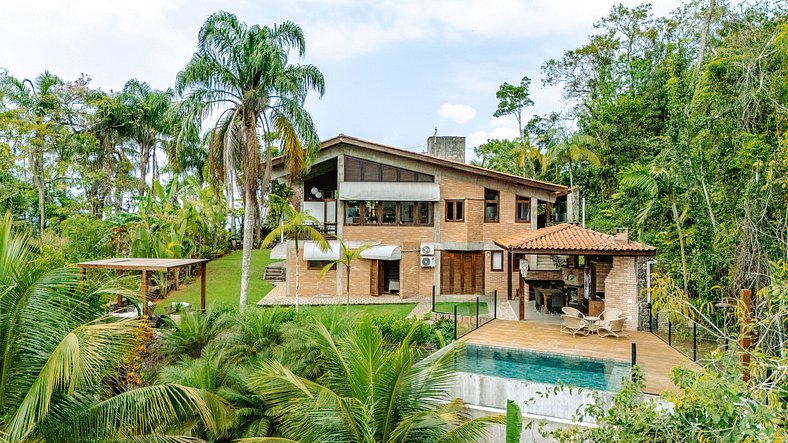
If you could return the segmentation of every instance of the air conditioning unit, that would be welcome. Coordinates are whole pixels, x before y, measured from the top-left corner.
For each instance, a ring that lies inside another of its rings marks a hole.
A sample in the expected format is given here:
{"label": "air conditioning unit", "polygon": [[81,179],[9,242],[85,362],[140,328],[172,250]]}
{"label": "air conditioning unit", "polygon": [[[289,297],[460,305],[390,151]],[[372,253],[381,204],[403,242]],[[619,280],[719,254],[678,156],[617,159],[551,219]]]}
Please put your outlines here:
{"label": "air conditioning unit", "polygon": [[436,265],[436,257],[434,256],[428,256],[424,255],[422,256],[421,257],[421,267],[428,268],[434,268]]}
{"label": "air conditioning unit", "polygon": [[421,245],[421,255],[426,256],[431,256],[435,255],[435,248],[434,244],[424,243],[422,244]]}

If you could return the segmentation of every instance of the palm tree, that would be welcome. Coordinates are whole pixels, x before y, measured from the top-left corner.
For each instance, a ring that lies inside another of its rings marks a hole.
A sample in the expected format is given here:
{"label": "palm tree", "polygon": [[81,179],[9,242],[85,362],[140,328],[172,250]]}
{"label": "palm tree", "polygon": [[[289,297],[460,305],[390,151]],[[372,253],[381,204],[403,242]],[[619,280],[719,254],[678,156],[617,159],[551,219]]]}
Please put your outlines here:
{"label": "palm tree", "polygon": [[216,178],[225,182],[228,198],[234,183],[234,171],[241,180],[246,212],[243,229],[243,251],[240,308],[245,308],[247,298],[254,225],[253,213],[259,184],[260,151],[258,133],[259,126],[265,138],[265,168],[261,187],[265,190],[270,181],[272,146],[266,136],[273,131],[279,134],[282,150],[291,165],[298,167],[306,155],[304,147],[311,150],[317,149],[318,141],[313,121],[303,105],[308,92],[315,89],[322,96],[324,89],[324,77],[313,65],[292,65],[287,62],[290,51],[296,51],[301,58],[306,48],[303,33],[299,26],[289,21],[271,27],[249,26],[239,21],[235,15],[225,12],[218,12],[208,17],[199,32],[197,50],[188,64],[177,76],[177,93],[186,96],[183,105],[191,127],[199,127],[204,119],[216,111],[219,116],[212,130],[208,157],[211,171]]}
{"label": "palm tree", "polygon": [[283,208],[284,220],[282,224],[271,231],[264,239],[262,243],[262,247],[268,247],[276,241],[282,236],[294,239],[296,256],[295,263],[295,308],[298,309],[299,305],[299,238],[308,238],[315,242],[320,249],[325,252],[330,249],[330,245],[324,236],[314,227],[320,224],[317,219],[308,213],[310,211],[297,211],[292,206],[288,205]]}
{"label": "palm tree", "polygon": [[314,325],[322,342],[320,360],[324,366],[324,373],[315,381],[298,376],[280,362],[273,360],[264,363],[249,375],[249,386],[265,399],[281,438],[255,439],[260,442],[376,442],[383,443],[413,441],[424,442],[475,442],[484,440],[486,426],[491,423],[503,423],[503,416],[490,416],[468,420],[461,399],[448,400],[446,393],[454,376],[452,366],[458,349],[451,350],[434,359],[421,359],[421,352],[410,342],[419,322],[415,323],[404,340],[395,345],[385,342],[380,331],[369,322],[365,322],[338,337],[321,324]]}
{"label": "palm tree", "polygon": [[643,197],[643,205],[637,216],[636,222],[642,226],[648,219],[655,206],[661,202],[666,202],[670,207],[679,242],[683,279],[683,290],[688,296],[688,278],[686,262],[684,238],[682,223],[683,215],[679,213],[677,204],[678,184],[667,168],[660,166],[648,166],[640,164],[635,164],[625,169],[622,174],[621,183],[622,187],[636,189]]}
{"label": "palm tree", "polygon": [[140,321],[113,322],[101,316],[103,309],[102,294],[109,292],[125,292],[121,289],[112,289],[91,281],[80,282],[78,275],[70,269],[47,271],[36,262],[28,237],[12,231],[12,220],[9,213],[0,223],[0,366],[0,440],[5,442],[50,441],[72,442],[125,440],[172,441],[177,437],[167,434],[185,424],[198,422],[218,436],[233,414],[221,399],[202,390],[174,385],[155,385],[129,390],[113,396],[105,381],[118,372],[120,366],[134,348],[140,345],[137,333]]}
{"label": "palm tree", "polygon": [[339,258],[327,264],[321,271],[321,277],[324,277],[333,267],[342,265],[346,271],[346,311],[349,311],[351,266],[354,260],[361,257],[361,253],[372,245],[362,245],[357,248],[352,249],[347,247],[346,243],[342,239],[338,239],[340,244],[340,251]]}
{"label": "palm tree", "polygon": [[172,90],[162,91],[153,90],[147,83],[134,79],[127,82],[119,96],[120,101],[128,108],[129,118],[127,132],[139,147],[139,177],[138,192],[140,197],[145,194],[148,165],[152,159],[152,181],[158,179],[158,167],[156,159],[156,149],[164,144],[164,136],[170,131],[168,115],[171,111],[173,94]]}
{"label": "palm tree", "polygon": [[580,133],[576,133],[567,141],[554,145],[551,149],[550,155],[554,158],[555,163],[559,166],[568,165],[568,169],[570,182],[570,189],[574,189],[573,175],[574,173],[574,165],[576,162],[587,161],[594,166],[598,166],[601,164],[599,159],[591,148],[596,145],[596,140],[592,137],[588,135]]}
{"label": "palm tree", "polygon": [[21,80],[9,75],[0,78],[0,97],[9,102],[22,119],[28,121],[30,125],[27,129],[31,134],[28,144],[29,167],[33,183],[37,190],[38,196],[39,224],[38,224],[39,238],[43,237],[43,233],[46,226],[46,219],[45,208],[46,204],[45,181],[45,154],[50,137],[53,131],[52,124],[56,121],[55,114],[62,104],[57,94],[58,87],[64,84],[62,79],[46,71],[32,81],[28,79]]}

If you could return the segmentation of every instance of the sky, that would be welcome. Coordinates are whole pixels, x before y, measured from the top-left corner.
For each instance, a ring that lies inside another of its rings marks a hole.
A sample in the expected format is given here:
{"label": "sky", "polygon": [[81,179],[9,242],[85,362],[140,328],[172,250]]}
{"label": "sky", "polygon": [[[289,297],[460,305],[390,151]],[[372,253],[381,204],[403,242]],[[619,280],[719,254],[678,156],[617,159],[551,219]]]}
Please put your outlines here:
{"label": "sky", "polygon": [[[195,51],[199,27],[211,13],[221,10],[232,12],[248,24],[272,25],[289,19],[302,27],[306,41],[306,57],[290,62],[314,64],[325,74],[326,90],[322,99],[313,93],[306,102],[322,140],[344,134],[415,151],[423,151],[427,137],[433,134],[466,136],[466,160],[472,159],[474,147],[490,138],[514,138],[518,131],[514,117],[493,118],[497,106],[496,91],[504,81],[516,85],[525,74],[532,79],[531,95],[535,105],[525,111],[529,116],[562,109],[561,89],[542,86],[540,68],[543,63],[585,43],[595,23],[619,2],[631,7],[642,1],[618,0],[248,0],[223,1],[189,0],[0,0],[0,66],[16,77],[32,78],[47,69],[68,81],[88,74],[92,86],[108,91],[121,89],[128,79],[137,78],[160,90],[173,86],[177,75]],[[679,0],[654,0],[653,12],[660,17],[679,5]]]}

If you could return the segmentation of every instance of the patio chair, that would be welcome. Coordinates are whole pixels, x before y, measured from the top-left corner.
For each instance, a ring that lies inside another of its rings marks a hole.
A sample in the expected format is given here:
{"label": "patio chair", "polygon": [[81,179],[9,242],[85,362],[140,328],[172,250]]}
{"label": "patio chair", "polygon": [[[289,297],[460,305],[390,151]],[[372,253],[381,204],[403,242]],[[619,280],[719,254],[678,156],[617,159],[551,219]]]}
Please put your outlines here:
{"label": "patio chair", "polygon": [[566,315],[572,316],[583,319],[584,318],[584,314],[580,311],[578,309],[567,306],[566,306],[562,308],[562,312]]}
{"label": "patio chair", "polygon": [[623,310],[616,308],[609,308],[611,309],[606,309],[601,312],[598,316],[598,323],[602,324],[601,323],[619,318],[623,316]]}
{"label": "patio chair", "polygon": [[550,307],[551,312],[557,312],[561,308],[563,308],[564,304],[564,293],[555,291],[557,292],[553,292],[550,301],[551,306]]}
{"label": "patio chair", "polygon": [[579,334],[584,335],[584,336],[589,334],[589,325],[587,321],[581,318],[569,315],[562,315],[563,321],[561,328],[560,333],[565,333],[574,335]]}
{"label": "patio chair", "polygon": [[620,317],[615,319],[607,321],[601,322],[597,327],[597,332],[599,336],[603,337],[610,336],[610,335],[615,336],[617,340],[622,336],[628,335],[623,331],[623,326],[626,319],[625,317]]}

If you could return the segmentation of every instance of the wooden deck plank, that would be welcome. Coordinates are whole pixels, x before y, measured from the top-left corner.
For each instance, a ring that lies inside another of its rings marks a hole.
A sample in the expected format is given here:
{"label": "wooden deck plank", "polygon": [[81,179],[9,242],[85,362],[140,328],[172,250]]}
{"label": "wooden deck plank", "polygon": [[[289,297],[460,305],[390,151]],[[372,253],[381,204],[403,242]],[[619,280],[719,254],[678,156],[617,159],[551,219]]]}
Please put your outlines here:
{"label": "wooden deck plank", "polygon": [[600,337],[596,335],[576,336],[561,334],[559,325],[521,321],[495,320],[463,337],[462,341],[474,344],[566,354],[603,359],[611,359],[629,362],[631,358],[631,342],[637,343],[637,362],[643,371],[645,379],[645,393],[658,394],[666,390],[675,392],[676,388],[671,381],[671,372],[674,367],[679,366],[700,369],[698,365],[651,333],[647,332],[629,332],[627,336],[617,340],[613,337]]}

